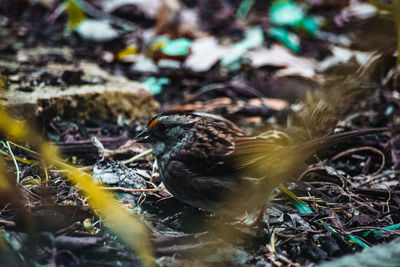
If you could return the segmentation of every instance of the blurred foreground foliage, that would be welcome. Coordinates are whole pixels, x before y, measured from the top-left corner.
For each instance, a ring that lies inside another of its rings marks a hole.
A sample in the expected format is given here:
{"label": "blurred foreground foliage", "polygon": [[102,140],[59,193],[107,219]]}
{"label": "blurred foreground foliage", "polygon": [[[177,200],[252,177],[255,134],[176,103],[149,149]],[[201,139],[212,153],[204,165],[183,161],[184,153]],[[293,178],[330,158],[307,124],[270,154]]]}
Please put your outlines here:
{"label": "blurred foreground foliage", "polygon": [[[67,178],[80,189],[84,196],[87,197],[89,203],[98,216],[100,216],[105,226],[115,233],[133,249],[134,249],[145,266],[151,266],[155,265],[151,247],[149,241],[147,229],[144,224],[141,223],[139,219],[132,216],[120,205],[112,194],[101,189],[98,185],[94,183],[92,177],[88,174],[71,165],[64,163],[60,155],[58,148],[42,140],[40,136],[24,122],[14,119],[5,111],[4,107],[0,107],[0,130],[7,139],[20,143],[26,143],[40,150],[40,158],[49,166],[66,171]],[[7,177],[6,172],[6,166],[4,160],[0,157],[0,192],[2,196],[6,196],[7,201],[12,203],[18,205],[17,188]],[[0,249],[7,250],[8,245],[0,234]]]}

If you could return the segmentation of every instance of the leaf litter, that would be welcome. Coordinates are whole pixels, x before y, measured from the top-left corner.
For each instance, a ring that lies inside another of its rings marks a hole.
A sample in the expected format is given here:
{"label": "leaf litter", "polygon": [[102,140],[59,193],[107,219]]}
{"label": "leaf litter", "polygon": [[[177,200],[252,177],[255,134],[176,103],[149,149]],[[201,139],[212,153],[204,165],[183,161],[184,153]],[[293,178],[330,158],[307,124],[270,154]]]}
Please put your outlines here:
{"label": "leaf litter", "polygon": [[[40,71],[41,66],[55,61],[76,62],[83,58],[94,61],[110,73],[143,82],[165,110],[203,111],[221,115],[235,122],[249,135],[256,135],[270,129],[291,129],[289,133],[300,140],[327,133],[335,128],[348,129],[397,125],[400,119],[396,60],[393,28],[379,28],[380,41],[361,38],[370,28],[372,18],[383,16],[371,5],[361,1],[341,1],[335,5],[313,1],[301,5],[293,1],[275,1],[275,6],[269,6],[261,1],[246,3],[248,11],[238,17],[236,12],[245,1],[185,1],[152,1],[146,5],[141,1],[66,1],[83,4],[77,17],[59,11],[61,1],[22,1],[18,6],[8,0],[0,5],[1,36],[8,36],[0,39],[0,59],[19,63],[16,68],[1,65],[1,87],[16,82],[27,95],[37,83],[78,86],[85,83],[79,68],[59,76]],[[309,266],[395,239],[399,235],[400,219],[398,212],[400,205],[398,132],[364,136],[317,153],[304,173],[286,185],[295,198],[278,191],[264,214],[262,228],[252,228],[242,221],[224,224],[225,230],[217,233],[209,227],[221,219],[216,215],[187,206],[172,198],[160,181],[154,158],[146,152],[148,148],[131,141],[149,118],[139,118],[133,121],[109,121],[97,118],[68,121],[52,113],[38,116],[42,132],[60,148],[69,162],[80,164],[95,176],[105,189],[118,195],[121,205],[130,213],[139,216],[149,229],[157,263],[163,266],[201,264],[288,266]],[[74,265],[114,265],[118,262],[126,265],[139,264],[137,256],[111,232],[104,227],[104,219],[93,212],[79,189],[65,180],[63,170],[42,164],[22,147],[11,146],[9,150],[1,148],[11,178],[19,171],[20,180],[17,190],[21,200],[9,205],[4,194],[0,199],[0,247],[10,247],[9,253],[2,255],[2,263]],[[35,62],[24,51],[31,46],[70,47],[73,54],[49,54]],[[109,34],[94,38],[94,31],[82,24],[82,10],[86,19],[97,21],[96,28],[107,30]],[[283,23],[279,13],[287,9],[300,15],[297,22]],[[317,31],[307,30],[307,18],[323,17]],[[32,223],[41,226],[32,234],[27,230]],[[75,29],[66,36],[64,30],[69,23]],[[197,17],[185,24],[189,12]],[[270,32],[278,26],[279,36]],[[77,26],[87,30],[76,31]]]}

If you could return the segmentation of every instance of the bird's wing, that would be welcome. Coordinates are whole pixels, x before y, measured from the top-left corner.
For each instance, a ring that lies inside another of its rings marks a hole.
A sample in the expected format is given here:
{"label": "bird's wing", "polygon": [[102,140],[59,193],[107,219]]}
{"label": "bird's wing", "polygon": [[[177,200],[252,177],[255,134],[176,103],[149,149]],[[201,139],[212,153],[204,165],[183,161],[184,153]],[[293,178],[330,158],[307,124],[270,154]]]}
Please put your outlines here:
{"label": "bird's wing", "polygon": [[[237,138],[236,143],[235,150],[230,157],[229,162],[231,167],[251,175],[253,177],[257,177],[261,178],[268,177],[275,173],[281,173],[281,171],[285,171],[291,168],[293,159],[296,157],[292,148],[294,146],[287,146],[264,139],[254,138]],[[304,163],[301,161],[301,167],[304,167]]]}
{"label": "bird's wing", "polygon": [[281,175],[283,172],[304,168],[304,161],[306,160],[319,149],[331,146],[358,136],[389,130],[386,128],[376,128],[374,129],[365,129],[339,133],[328,136],[321,137],[313,140],[296,145],[290,145],[288,146],[271,142],[271,140],[264,140],[259,138],[237,137],[235,143],[235,151],[231,154],[233,165],[238,169],[243,168],[248,169],[260,174],[267,172],[273,174]]}
{"label": "bird's wing", "polygon": [[[193,137],[194,141],[188,143],[176,154],[172,158],[183,160],[190,163],[190,167],[194,170],[197,170],[202,173],[219,174],[225,174],[243,172],[247,173],[249,168],[257,162],[261,162],[266,166],[280,159],[274,154],[283,152],[283,148],[289,147],[290,141],[286,135],[277,131],[272,131],[265,133],[261,136],[255,137],[246,137],[235,133],[237,132],[216,131],[212,133],[208,133],[209,128],[195,132]],[[210,134],[218,138],[213,138],[214,142],[210,144],[209,139]]]}
{"label": "bird's wing", "polygon": [[[297,171],[305,168],[306,166],[304,162],[314,153],[319,149],[333,145],[355,137],[376,132],[381,132],[387,130],[387,128],[378,128],[374,129],[366,129],[340,133],[322,137],[303,143],[296,145],[290,145],[290,141],[274,137],[268,138],[264,136],[254,137],[248,137],[232,134],[228,134],[224,136],[219,136],[214,143],[210,143],[207,136],[207,131],[200,131],[196,132],[196,142],[188,142],[186,147],[174,156],[180,157],[190,164],[192,169],[205,174],[235,174],[241,172],[256,178],[261,178],[271,176],[278,176],[293,175],[293,170]],[[214,134],[221,134],[220,131]]]}

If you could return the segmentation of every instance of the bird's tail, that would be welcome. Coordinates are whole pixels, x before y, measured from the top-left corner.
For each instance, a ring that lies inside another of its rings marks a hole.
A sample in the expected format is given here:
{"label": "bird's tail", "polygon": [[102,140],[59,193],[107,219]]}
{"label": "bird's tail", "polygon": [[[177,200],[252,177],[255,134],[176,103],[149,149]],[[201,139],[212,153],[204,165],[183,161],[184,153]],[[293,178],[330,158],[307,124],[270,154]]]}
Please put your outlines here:
{"label": "bird's tail", "polygon": [[293,149],[302,151],[303,150],[311,150],[313,151],[340,143],[358,136],[368,135],[369,134],[383,132],[391,130],[387,127],[382,127],[380,128],[370,128],[351,131],[338,133],[335,134],[314,139],[298,145],[294,146]]}

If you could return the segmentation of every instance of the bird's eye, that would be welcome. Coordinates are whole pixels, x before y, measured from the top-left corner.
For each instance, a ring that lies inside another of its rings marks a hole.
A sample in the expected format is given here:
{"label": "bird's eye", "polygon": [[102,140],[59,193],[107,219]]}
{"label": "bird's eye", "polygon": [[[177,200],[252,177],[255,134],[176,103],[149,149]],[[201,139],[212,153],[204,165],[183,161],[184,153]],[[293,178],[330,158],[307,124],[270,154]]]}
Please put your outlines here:
{"label": "bird's eye", "polygon": [[157,126],[157,130],[160,132],[165,132],[167,129],[166,125],[162,123],[159,123]]}

